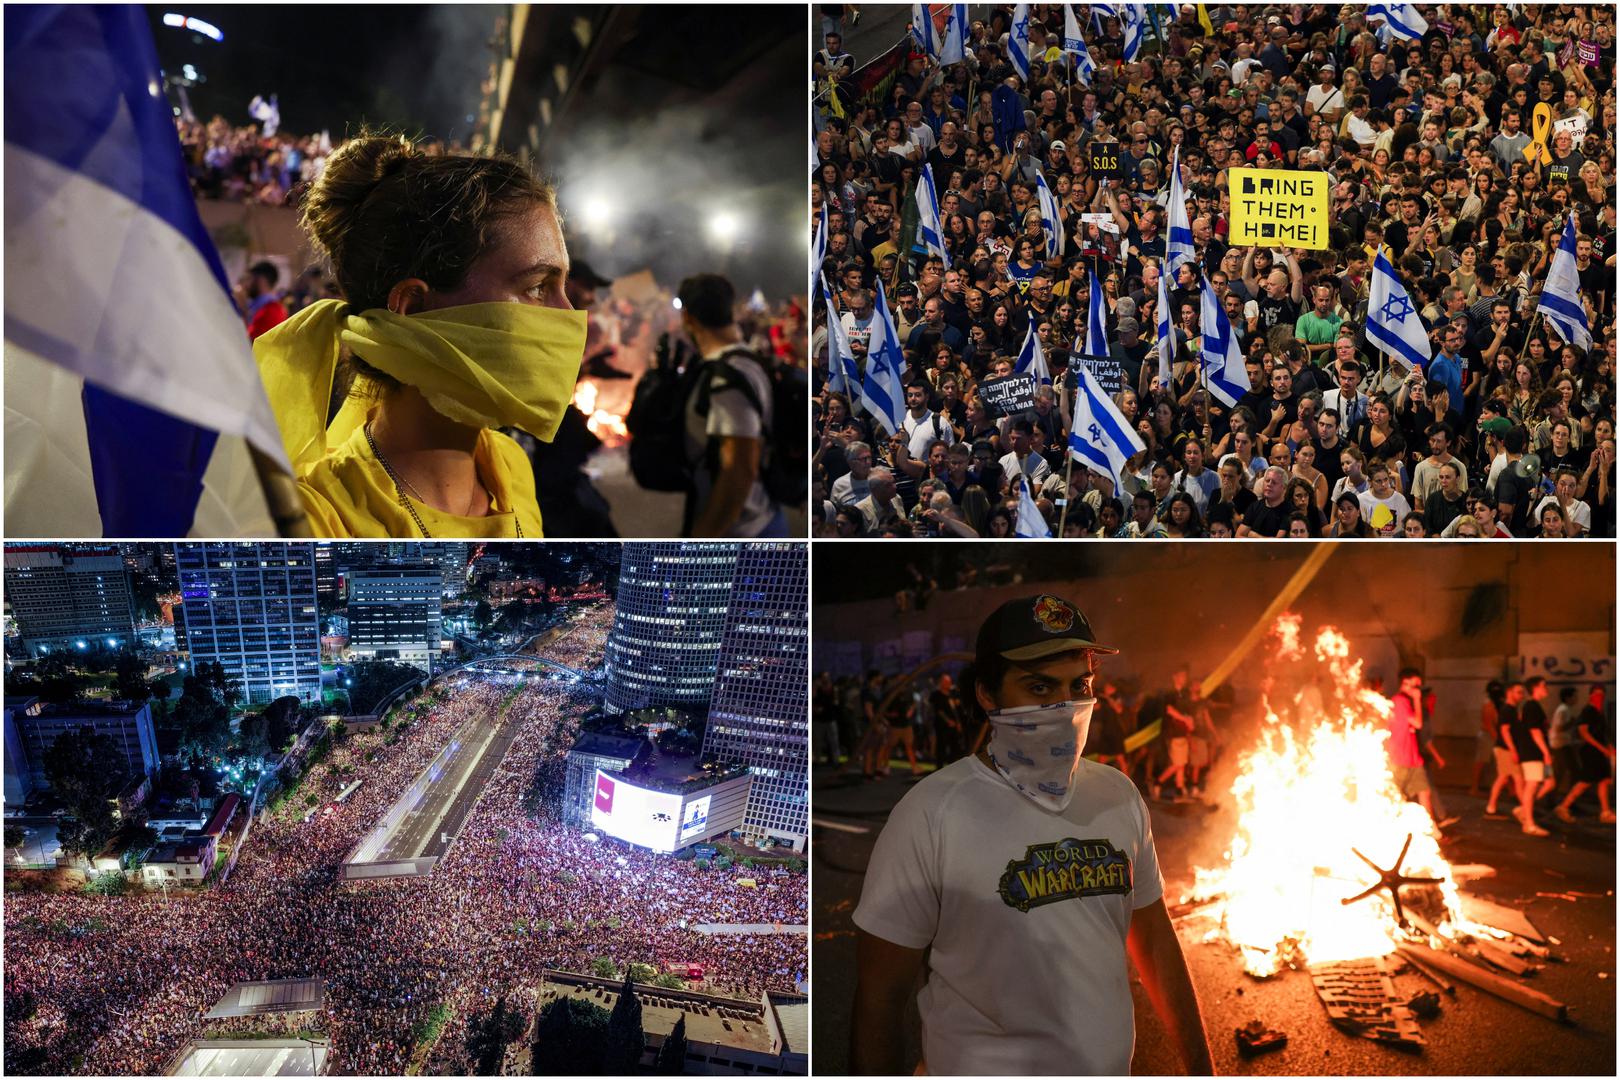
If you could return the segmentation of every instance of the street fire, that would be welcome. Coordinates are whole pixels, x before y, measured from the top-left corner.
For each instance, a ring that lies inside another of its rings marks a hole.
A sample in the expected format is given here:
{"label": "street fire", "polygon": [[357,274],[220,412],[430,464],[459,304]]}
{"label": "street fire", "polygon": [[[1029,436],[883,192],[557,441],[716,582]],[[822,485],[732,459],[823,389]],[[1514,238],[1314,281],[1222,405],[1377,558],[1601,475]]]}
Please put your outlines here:
{"label": "street fire", "polygon": [[602,397],[600,388],[594,380],[587,378],[579,380],[572,403],[587,417],[587,428],[608,447],[618,446],[628,441],[629,435],[625,423],[624,415],[599,407]]}
{"label": "street fire", "polygon": [[[1292,721],[1278,715],[1279,704],[1268,701],[1259,744],[1241,757],[1231,790],[1239,820],[1222,866],[1198,870],[1191,900],[1214,900],[1207,913],[1218,921],[1210,937],[1223,938],[1239,949],[1246,972],[1268,977],[1283,968],[1386,955],[1409,938],[1402,924],[1414,911],[1446,937],[1464,927],[1457,889],[1429,816],[1420,804],[1404,800],[1393,778],[1385,743],[1392,702],[1362,685],[1362,661],[1351,658],[1348,640],[1334,628],[1323,628],[1314,642],[1315,673],[1290,710]],[[1299,616],[1284,615],[1273,630],[1277,657],[1303,659]],[[1435,883],[1408,883],[1413,878],[1427,878]]]}

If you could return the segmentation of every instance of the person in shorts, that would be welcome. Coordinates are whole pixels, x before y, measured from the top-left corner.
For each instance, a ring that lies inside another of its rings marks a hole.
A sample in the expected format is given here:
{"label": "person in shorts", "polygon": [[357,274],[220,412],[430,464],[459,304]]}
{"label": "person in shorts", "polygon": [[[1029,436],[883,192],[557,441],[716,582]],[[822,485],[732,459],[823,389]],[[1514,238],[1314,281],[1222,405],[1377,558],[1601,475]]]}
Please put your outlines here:
{"label": "person in shorts", "polygon": [[1177,797],[1187,797],[1186,774],[1190,759],[1190,737],[1196,727],[1192,698],[1189,688],[1189,671],[1183,665],[1174,672],[1171,690],[1165,695],[1163,705],[1168,763],[1155,779],[1150,793],[1154,799],[1160,798],[1166,780],[1174,780]]}
{"label": "person in shorts", "polygon": [[1602,684],[1590,686],[1588,701],[1575,720],[1577,737],[1575,782],[1564,799],[1555,810],[1555,814],[1561,821],[1572,823],[1574,818],[1570,811],[1571,806],[1588,788],[1595,788],[1599,799],[1601,823],[1612,824],[1617,820],[1610,801],[1616,750],[1604,724],[1604,704],[1606,689]]}
{"label": "person in shorts", "polygon": [[1397,693],[1393,696],[1386,743],[1393,778],[1403,797],[1419,802],[1434,820],[1435,815],[1431,789],[1424,765],[1418,734],[1424,723],[1423,682],[1421,673],[1411,667],[1400,671]]}
{"label": "person in shorts", "polygon": [[1482,794],[1481,783],[1485,768],[1494,762],[1494,750],[1499,737],[1499,713],[1505,693],[1505,688],[1499,680],[1491,680],[1486,684],[1485,699],[1481,706],[1480,732],[1476,735],[1473,765],[1473,779],[1469,792],[1472,797]]}
{"label": "person in shorts", "polygon": [[1497,774],[1487,798],[1485,813],[1486,818],[1505,818],[1499,810],[1498,803],[1504,789],[1511,786],[1515,799],[1520,798],[1522,793],[1522,776],[1511,733],[1525,696],[1523,683],[1515,681],[1505,687],[1503,697],[1496,709],[1497,722],[1493,753]]}
{"label": "person in shorts", "polygon": [[[919,781],[892,810],[873,851],[853,919],[857,927],[857,981],[853,995],[850,1065],[853,1074],[1122,1075],[1129,1072],[1134,1044],[1133,966],[1190,1075],[1211,1075],[1213,1064],[1198,1001],[1165,903],[1148,808],[1127,776],[1082,756],[1095,706],[1093,658],[1116,649],[1100,644],[1081,610],[1062,597],[1046,594],[1011,600],[989,615],[977,634],[973,697],[991,729],[987,746]],[[907,1061],[900,1033],[918,977],[926,978],[916,1000],[922,1027],[922,1062]]]}

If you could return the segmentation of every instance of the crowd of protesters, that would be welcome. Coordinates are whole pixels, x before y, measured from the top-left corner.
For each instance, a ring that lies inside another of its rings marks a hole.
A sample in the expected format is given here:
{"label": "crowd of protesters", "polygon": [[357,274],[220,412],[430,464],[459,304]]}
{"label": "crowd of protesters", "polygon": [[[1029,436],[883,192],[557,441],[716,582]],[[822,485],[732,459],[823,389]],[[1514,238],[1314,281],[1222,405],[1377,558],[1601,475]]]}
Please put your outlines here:
{"label": "crowd of protesters", "polygon": [[[1032,5],[1029,80],[1020,77],[1008,56],[1009,9],[969,6],[968,59],[942,67],[915,46],[892,77],[868,85],[836,32],[818,49],[813,220],[826,223],[822,277],[856,363],[864,368],[880,286],[905,354],[903,431],[889,432],[858,399],[828,386],[826,307],[818,298],[812,348],[817,363],[814,526],[820,536],[1101,536],[1118,537],[1615,536],[1615,111],[1613,8],[1563,5],[1418,6],[1430,29],[1419,39],[1377,35],[1360,5],[1207,5],[1208,29],[1190,4],[1174,19],[1161,8],[1136,60],[1123,61],[1120,22],[1073,5],[1096,70],[1088,82],[1063,46],[1063,6]],[[1325,170],[1332,218],[1325,250],[1228,247],[1228,166]],[[1103,289],[1108,350],[1121,375],[1113,401],[1147,449],[1130,459],[1119,484],[1067,455],[1075,382],[1068,357],[1085,338],[1092,272]],[[1371,264],[1381,248],[1420,313],[1434,359],[1413,371],[1371,346],[1364,332]],[[1200,269],[1224,308],[1246,364],[1249,388],[1232,407],[1207,391],[1200,375]],[[1196,258],[1168,288],[1175,360],[1168,386],[1158,378],[1159,292],[1173,151],[1177,152]],[[1579,296],[1594,343],[1589,351],[1563,341],[1536,312],[1551,261],[1570,217],[1575,221]],[[1055,381],[1025,410],[1001,416],[977,392],[982,381],[1011,373],[1032,325]],[[948,264],[918,239],[918,179],[931,166]],[[1056,198],[1065,254],[1048,259],[1037,194],[1038,173]],[[1118,145],[1117,175],[1091,172],[1091,145]],[[1042,522],[1018,522],[1022,476],[1036,511]],[[1550,160],[1524,154],[1539,130]],[[1550,108],[1551,130],[1536,129],[1537,106]]]}
{"label": "crowd of protesters", "polygon": [[[623,971],[630,963],[698,963],[710,984],[755,997],[766,988],[791,990],[808,966],[805,939],[796,934],[708,935],[691,928],[704,922],[805,924],[808,898],[804,874],[769,866],[720,869],[636,850],[605,837],[594,842],[560,823],[561,762],[592,702],[550,683],[466,674],[403,707],[389,727],[349,735],[307,776],[293,798],[259,822],[228,883],[198,891],[111,897],[13,892],[5,904],[7,1001],[33,1000],[32,1016],[6,1019],[7,1072],[150,1074],[162,1073],[188,1039],[214,1032],[201,1015],[238,981],[307,977],[327,980],[326,1012],[308,1024],[330,1037],[329,1073],[402,1075],[413,1060],[425,1022],[440,1005],[485,1008],[504,990],[532,992],[548,967],[587,972],[601,958]],[[465,723],[496,720],[518,726],[515,740],[448,853],[427,877],[343,882],[339,865]],[[355,779],[363,785],[341,804],[333,800]]]}
{"label": "crowd of protesters", "polygon": [[614,622],[615,609],[613,603],[599,603],[574,614],[560,632],[538,640],[527,650],[535,655],[580,672],[589,673],[598,670],[604,662],[606,643]]}

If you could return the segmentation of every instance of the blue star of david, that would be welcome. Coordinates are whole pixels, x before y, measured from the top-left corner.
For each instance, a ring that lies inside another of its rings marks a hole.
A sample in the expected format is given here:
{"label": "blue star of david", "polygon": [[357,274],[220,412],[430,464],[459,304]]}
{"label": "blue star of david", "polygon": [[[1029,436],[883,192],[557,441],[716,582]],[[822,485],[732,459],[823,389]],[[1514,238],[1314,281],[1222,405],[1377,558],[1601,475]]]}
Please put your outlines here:
{"label": "blue star of david", "polygon": [[1097,423],[1093,422],[1089,426],[1088,430],[1094,445],[1100,448],[1106,448],[1110,443]]}
{"label": "blue star of david", "polygon": [[1398,324],[1403,323],[1406,316],[1415,310],[1409,298],[1405,296],[1391,296],[1380,310],[1384,319]]}
{"label": "blue star of david", "polygon": [[1027,14],[1023,19],[1014,24],[1014,38],[1027,37],[1027,31],[1029,23]]}

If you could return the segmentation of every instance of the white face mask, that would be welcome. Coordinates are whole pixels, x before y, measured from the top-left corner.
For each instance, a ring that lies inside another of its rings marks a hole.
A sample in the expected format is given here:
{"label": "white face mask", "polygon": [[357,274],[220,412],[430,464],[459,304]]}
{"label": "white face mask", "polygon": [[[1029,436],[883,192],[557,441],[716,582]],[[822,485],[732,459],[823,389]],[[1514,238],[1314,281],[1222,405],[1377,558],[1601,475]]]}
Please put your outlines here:
{"label": "white face mask", "polygon": [[987,751],[997,771],[1022,794],[1044,808],[1056,812],[1064,811],[1072,798],[1073,781],[1087,736],[1095,698],[1087,698],[1053,704],[1000,709],[987,713],[993,729]]}

